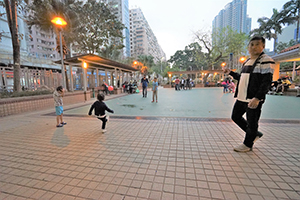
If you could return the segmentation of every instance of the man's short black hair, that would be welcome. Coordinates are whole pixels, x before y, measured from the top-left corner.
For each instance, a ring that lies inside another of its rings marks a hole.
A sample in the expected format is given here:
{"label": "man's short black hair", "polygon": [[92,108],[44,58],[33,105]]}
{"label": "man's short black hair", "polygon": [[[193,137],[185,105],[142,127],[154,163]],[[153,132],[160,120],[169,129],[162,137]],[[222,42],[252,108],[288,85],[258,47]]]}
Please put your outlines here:
{"label": "man's short black hair", "polygon": [[98,93],[97,98],[99,101],[103,101],[105,98],[104,94],[99,94]]}
{"label": "man's short black hair", "polygon": [[251,41],[258,40],[262,41],[263,44],[265,44],[265,38],[261,36],[255,36],[251,38],[249,42],[250,44]]}
{"label": "man's short black hair", "polygon": [[58,91],[62,91],[63,87],[61,86],[59,86],[55,89]]}

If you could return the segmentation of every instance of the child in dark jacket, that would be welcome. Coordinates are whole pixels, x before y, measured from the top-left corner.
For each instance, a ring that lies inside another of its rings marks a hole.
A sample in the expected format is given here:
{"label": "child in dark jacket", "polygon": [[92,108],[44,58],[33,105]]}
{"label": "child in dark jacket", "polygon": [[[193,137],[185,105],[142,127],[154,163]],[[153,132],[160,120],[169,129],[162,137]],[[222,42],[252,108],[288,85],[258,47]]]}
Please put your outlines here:
{"label": "child in dark jacket", "polygon": [[97,97],[98,101],[94,102],[91,107],[89,111],[88,115],[92,115],[92,111],[95,110],[94,112],[98,119],[102,121],[102,133],[105,133],[106,131],[105,127],[108,120],[105,114],[105,111],[107,111],[111,113],[114,113],[114,111],[108,108],[106,104],[103,102],[104,98],[104,94],[98,94]]}

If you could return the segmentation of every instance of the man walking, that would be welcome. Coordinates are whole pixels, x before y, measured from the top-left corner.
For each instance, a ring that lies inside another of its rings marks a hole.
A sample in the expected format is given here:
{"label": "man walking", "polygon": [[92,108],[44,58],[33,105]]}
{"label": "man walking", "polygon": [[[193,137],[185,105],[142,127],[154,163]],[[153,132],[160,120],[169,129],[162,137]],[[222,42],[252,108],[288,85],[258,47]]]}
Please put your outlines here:
{"label": "man walking", "polygon": [[147,87],[149,83],[149,82],[145,75],[144,76],[141,80],[143,91],[143,98],[146,98],[147,96]]}
{"label": "man walking", "polygon": [[[272,76],[274,71],[274,67],[275,62],[267,55],[263,51],[265,47],[265,39],[260,36],[254,36],[250,41],[248,45],[248,49],[250,57],[243,65],[241,73],[239,74],[228,69],[223,69],[224,73],[228,74],[238,81],[234,97],[237,99],[233,108],[231,119],[246,133],[243,144],[240,145],[234,148],[234,151],[241,152],[247,152],[252,150],[253,145],[256,140],[263,136],[262,132],[258,132],[258,123],[260,118],[262,106],[265,100],[266,95],[268,91],[272,81]],[[242,116],[246,113],[247,121]]]}

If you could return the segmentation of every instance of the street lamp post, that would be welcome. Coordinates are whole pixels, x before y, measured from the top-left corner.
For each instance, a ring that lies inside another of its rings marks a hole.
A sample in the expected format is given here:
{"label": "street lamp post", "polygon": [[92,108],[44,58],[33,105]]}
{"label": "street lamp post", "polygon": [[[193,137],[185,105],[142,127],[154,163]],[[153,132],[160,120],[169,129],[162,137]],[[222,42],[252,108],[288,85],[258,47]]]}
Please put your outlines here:
{"label": "street lamp post", "polygon": [[62,38],[62,27],[66,25],[67,25],[66,21],[63,19],[59,17],[56,17],[50,21],[59,27],[60,41],[60,48],[61,64],[62,65],[61,68],[62,72],[63,88],[66,88],[66,81],[65,77],[64,60],[63,55]]}

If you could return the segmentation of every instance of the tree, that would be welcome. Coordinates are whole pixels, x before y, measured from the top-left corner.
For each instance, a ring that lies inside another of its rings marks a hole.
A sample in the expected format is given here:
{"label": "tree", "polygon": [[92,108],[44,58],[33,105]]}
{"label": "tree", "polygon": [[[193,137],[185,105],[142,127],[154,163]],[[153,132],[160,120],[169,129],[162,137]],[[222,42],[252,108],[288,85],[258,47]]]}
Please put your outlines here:
{"label": "tree", "polygon": [[74,39],[74,41],[78,51],[84,53],[100,53],[104,51],[102,50],[117,49],[115,50],[121,49],[124,47],[122,43],[123,39],[122,31],[125,27],[117,18],[111,11],[109,7],[105,4],[94,0],[88,0],[81,6],[75,8],[76,13],[80,16],[80,24],[76,31],[76,36]]}
{"label": "tree", "polygon": [[54,25],[51,21],[54,17],[60,17],[64,19],[67,23],[63,30],[65,34],[62,34],[62,38],[63,48],[64,49],[63,54],[66,55],[67,53],[66,49],[68,44],[72,43],[76,35],[76,30],[80,23],[80,17],[76,11],[81,5],[81,3],[75,0],[67,0],[63,1],[57,0],[35,0],[30,4],[28,5],[27,10],[28,10],[27,23],[31,29],[31,26],[35,26],[39,27],[42,31],[49,31],[53,30],[56,34],[57,51],[60,52],[60,48],[59,43],[60,45],[59,31],[58,27]]}
{"label": "tree", "polygon": [[194,42],[185,47],[185,49],[176,51],[176,52],[168,61],[168,62],[173,63],[174,68],[176,66],[184,70],[191,70],[191,68],[195,70],[200,68],[200,66],[203,66],[204,62],[203,63],[204,54],[202,51],[202,47],[200,46],[198,42]]}
{"label": "tree", "polygon": [[108,59],[114,60],[118,60],[119,61],[122,54],[121,49],[125,46],[121,45],[119,46],[121,47],[116,47],[116,45],[112,44],[108,45],[107,46],[102,48],[100,52],[100,55]]}
{"label": "tree", "polygon": [[284,4],[282,12],[282,17],[283,15],[284,19],[289,21],[288,24],[294,23],[295,22],[297,23],[296,28],[297,26],[296,33],[296,42],[298,43],[299,28],[300,16],[300,1],[298,0],[290,0]]}
{"label": "tree", "polygon": [[215,42],[213,45],[218,51],[222,52],[223,55],[228,55],[231,53],[235,54],[233,55],[238,55],[245,54],[247,50],[247,42],[248,36],[244,33],[239,33],[238,31],[234,30],[230,27],[226,27],[216,31],[212,36],[213,37]]}
{"label": "tree", "polygon": [[274,8],[273,11],[271,18],[265,17],[259,18],[257,22],[260,24],[260,27],[251,31],[251,35],[259,34],[263,36],[267,39],[269,40],[273,39],[274,41],[273,47],[274,51],[274,55],[276,52],[277,38],[278,34],[281,34],[282,32],[282,25],[284,25],[290,23],[291,20],[284,17],[283,18],[283,13],[278,12],[278,10]]}
{"label": "tree", "polygon": [[14,82],[13,91],[17,92],[21,92],[20,75],[20,43],[19,39],[20,35],[19,34],[18,29],[17,4],[21,5],[19,1],[17,0],[4,0],[4,5],[2,1],[0,5],[5,7],[8,24],[10,31],[12,40],[13,52],[13,64]]}
{"label": "tree", "polygon": [[295,45],[295,41],[293,40],[291,40],[287,43],[279,42],[276,49],[276,52],[279,53],[283,50],[294,45]]}
{"label": "tree", "polygon": [[[221,57],[226,59],[229,57],[230,53],[232,53],[237,63],[239,61],[237,61],[243,54],[244,56],[247,52],[247,44],[248,36],[244,33],[239,33],[238,31],[234,30],[230,27],[226,27],[218,30],[214,33],[212,34],[213,42],[214,40],[213,46],[217,50],[213,52],[213,54],[217,53],[216,57],[220,51],[222,55],[225,55]],[[217,66],[220,66],[219,62]],[[222,60],[221,58],[220,61]]]}
{"label": "tree", "polygon": [[149,67],[150,69],[153,65],[154,67],[154,57],[150,55],[139,55],[137,60],[145,66]]}
{"label": "tree", "polygon": [[206,32],[199,31],[195,33],[194,32],[195,38],[195,40],[198,40],[198,42],[203,49],[204,47],[205,52],[204,53],[205,62],[204,69],[212,69],[212,66],[222,57],[222,53],[219,49],[212,45],[211,35],[210,34]]}

